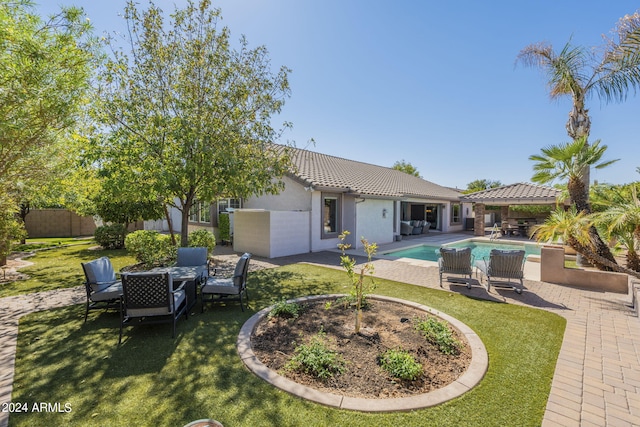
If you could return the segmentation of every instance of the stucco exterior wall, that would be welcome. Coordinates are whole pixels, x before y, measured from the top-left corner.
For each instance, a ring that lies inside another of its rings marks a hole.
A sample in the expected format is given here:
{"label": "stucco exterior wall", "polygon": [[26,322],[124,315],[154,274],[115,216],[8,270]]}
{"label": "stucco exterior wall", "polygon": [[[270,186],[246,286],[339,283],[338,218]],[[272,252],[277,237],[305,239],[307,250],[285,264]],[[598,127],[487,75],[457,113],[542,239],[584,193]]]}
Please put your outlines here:
{"label": "stucco exterior wall", "polygon": [[626,294],[629,292],[629,276],[621,273],[579,269],[569,269],[564,267],[564,258],[565,252],[563,247],[543,247],[541,251],[541,281],[546,282],[564,285],[573,286],[596,291],[612,292]]}
{"label": "stucco exterior wall", "polygon": [[283,181],[285,185],[285,189],[277,195],[264,195],[257,197],[252,197],[244,200],[243,207],[247,209],[261,209],[279,211],[294,211],[296,210],[307,211],[311,210],[311,203],[312,195],[311,191],[305,190],[303,185],[288,177],[283,177]]}
{"label": "stucco exterior wall", "polygon": [[310,248],[309,217],[309,212],[299,211],[278,211],[247,209],[239,209],[234,212],[235,218],[234,251],[241,252],[248,252],[260,256],[272,258],[309,252]]}
{"label": "stucco exterior wall", "polygon": [[361,248],[360,237],[364,237],[371,243],[384,244],[393,242],[394,238],[393,227],[393,213],[394,205],[392,200],[365,199],[365,201],[357,204],[356,207],[357,223],[356,236],[357,241],[356,248]]}

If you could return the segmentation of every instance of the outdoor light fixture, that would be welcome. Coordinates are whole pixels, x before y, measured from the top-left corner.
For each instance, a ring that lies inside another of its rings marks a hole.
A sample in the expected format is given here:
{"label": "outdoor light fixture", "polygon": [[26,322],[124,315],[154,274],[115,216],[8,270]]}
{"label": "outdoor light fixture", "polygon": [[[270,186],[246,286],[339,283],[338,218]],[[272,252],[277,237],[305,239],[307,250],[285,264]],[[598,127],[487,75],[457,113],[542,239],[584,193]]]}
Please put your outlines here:
{"label": "outdoor light fixture", "polygon": [[382,213],[382,217],[385,218],[387,217],[387,209],[385,208],[383,208]]}

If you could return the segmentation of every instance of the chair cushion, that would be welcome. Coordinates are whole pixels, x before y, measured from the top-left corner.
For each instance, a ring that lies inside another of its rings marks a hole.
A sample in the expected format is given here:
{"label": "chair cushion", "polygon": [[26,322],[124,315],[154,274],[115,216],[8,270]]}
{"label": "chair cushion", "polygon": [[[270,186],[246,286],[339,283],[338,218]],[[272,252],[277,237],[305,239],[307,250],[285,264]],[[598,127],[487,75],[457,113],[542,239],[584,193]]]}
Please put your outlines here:
{"label": "chair cushion", "polygon": [[203,247],[182,247],[177,249],[177,266],[199,266],[207,264],[207,248]]}
{"label": "chair cushion", "polygon": [[90,299],[95,302],[102,301],[108,301],[114,299],[120,298],[123,293],[122,283],[119,281],[107,286],[103,289],[95,292],[91,295]]}
{"label": "chair cushion", "polygon": [[102,257],[87,263],[83,264],[84,269],[87,281],[88,281],[93,291],[101,291],[106,289],[116,281],[116,276],[112,265],[108,257]]}
{"label": "chair cushion", "polygon": [[[175,307],[179,307],[185,299],[185,294],[184,290],[179,290],[174,292],[174,296],[175,295],[170,307],[139,308],[133,309],[127,309],[126,312],[127,316],[132,317],[155,316],[159,316],[168,315],[174,313]],[[173,301],[175,301],[175,305],[174,305]]]}
{"label": "chair cushion", "polygon": [[201,292],[205,294],[220,294],[231,295],[238,294],[240,290],[239,287],[235,286],[232,278],[224,278],[218,279],[210,277],[201,288]]}

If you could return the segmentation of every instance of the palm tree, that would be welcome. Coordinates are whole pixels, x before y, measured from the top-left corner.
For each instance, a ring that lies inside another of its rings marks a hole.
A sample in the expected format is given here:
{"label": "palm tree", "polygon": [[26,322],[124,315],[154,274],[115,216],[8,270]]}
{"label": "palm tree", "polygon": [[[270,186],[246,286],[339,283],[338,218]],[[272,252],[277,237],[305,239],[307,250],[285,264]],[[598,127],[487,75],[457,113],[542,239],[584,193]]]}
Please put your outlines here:
{"label": "palm tree", "polygon": [[627,267],[635,271],[640,271],[640,256],[638,252],[640,244],[640,200],[638,199],[636,187],[633,185],[615,188],[607,191],[608,197],[608,208],[604,211],[594,215],[596,224],[600,224],[606,227],[607,233],[625,247],[626,251],[626,263]]}
{"label": "palm tree", "polygon": [[568,211],[560,208],[553,212],[542,225],[535,226],[533,233],[538,242],[554,242],[559,240],[582,254],[592,263],[606,266],[610,270],[627,274],[640,279],[640,273],[631,269],[620,266],[613,261],[607,259],[592,251],[591,242],[590,229],[593,228],[593,220],[590,215],[583,212],[579,212],[573,205]]}
{"label": "palm tree", "polygon": [[[543,148],[541,155],[533,155],[528,158],[535,162],[533,168],[535,173],[531,179],[535,182],[547,184],[557,179],[566,180],[568,191],[572,201],[575,205],[577,212],[587,215],[591,214],[591,208],[589,203],[588,188],[583,181],[584,173],[592,167],[599,169],[609,166],[618,160],[600,161],[607,148],[606,144],[601,146],[599,140],[592,145],[588,145],[585,137],[581,137],[571,142],[564,144]],[[590,247],[591,251],[608,260],[615,263],[615,259],[607,245],[603,242],[594,226],[590,224],[588,228],[591,242]],[[596,260],[595,265],[603,269],[609,268]],[[582,250],[574,249],[586,256]],[[595,261],[588,258],[591,262]]]}
{"label": "palm tree", "polygon": [[602,57],[599,62],[595,61],[593,50],[582,47],[574,47],[568,42],[558,54],[549,43],[535,43],[524,48],[519,54],[517,59],[525,65],[539,68],[546,72],[551,99],[555,99],[567,96],[571,97],[573,104],[566,127],[569,136],[574,140],[581,138],[588,140],[591,124],[585,101],[595,92],[602,101],[609,102],[614,101],[621,102],[626,99],[629,89],[637,90],[640,86],[640,12],[621,18],[614,31],[619,41],[609,40],[604,49]]}

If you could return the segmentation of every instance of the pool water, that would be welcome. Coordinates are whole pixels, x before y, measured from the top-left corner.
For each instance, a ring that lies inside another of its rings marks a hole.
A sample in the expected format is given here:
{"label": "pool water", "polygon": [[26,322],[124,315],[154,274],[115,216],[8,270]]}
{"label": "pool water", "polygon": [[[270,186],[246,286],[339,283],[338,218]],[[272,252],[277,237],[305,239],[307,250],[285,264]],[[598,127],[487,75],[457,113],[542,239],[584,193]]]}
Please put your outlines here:
{"label": "pool water", "polygon": [[[481,242],[467,241],[443,246],[447,247],[460,248],[471,247],[472,251],[473,260],[481,260],[489,257],[491,249],[512,250],[525,250],[525,257],[529,255],[540,255],[540,248],[534,244],[527,244],[523,245],[498,243],[493,242],[489,243]],[[440,256],[439,252],[440,246],[425,245],[392,252],[386,252],[385,255],[431,261],[436,262]]]}

